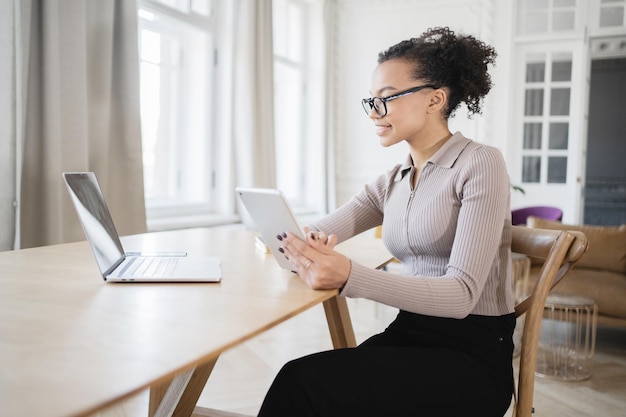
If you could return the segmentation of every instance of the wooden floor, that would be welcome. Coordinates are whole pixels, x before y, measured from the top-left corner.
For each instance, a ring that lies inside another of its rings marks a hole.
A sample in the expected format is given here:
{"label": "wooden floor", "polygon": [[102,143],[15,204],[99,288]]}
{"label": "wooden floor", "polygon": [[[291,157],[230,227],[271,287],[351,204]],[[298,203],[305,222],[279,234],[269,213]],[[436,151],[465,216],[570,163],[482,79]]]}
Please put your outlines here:
{"label": "wooden floor", "polygon": [[[323,308],[318,306],[265,333],[237,348],[225,353],[221,356],[199,401],[199,405],[214,410],[222,410],[226,413],[211,412],[198,414],[218,417],[236,415],[255,416],[272,379],[285,361],[303,355],[332,347],[325,322]],[[536,417],[553,417],[557,416],[578,417],[588,416],[599,417],[609,417],[626,416],[626,329],[598,328],[593,377],[583,382],[563,382],[536,378],[534,407]],[[382,329],[395,317],[396,310],[365,300],[348,300],[358,343]],[[114,417],[147,416],[148,394],[144,392],[121,405],[99,413],[92,417]],[[510,409],[506,417],[512,415]]]}

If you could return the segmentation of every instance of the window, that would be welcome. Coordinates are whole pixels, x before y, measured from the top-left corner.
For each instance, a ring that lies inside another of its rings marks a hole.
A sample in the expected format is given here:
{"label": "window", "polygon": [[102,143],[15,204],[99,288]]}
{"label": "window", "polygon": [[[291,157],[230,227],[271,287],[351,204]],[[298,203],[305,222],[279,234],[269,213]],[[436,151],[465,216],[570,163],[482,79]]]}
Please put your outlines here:
{"label": "window", "polygon": [[303,32],[304,6],[300,4],[286,0],[275,0],[274,4],[274,47],[275,123],[277,171],[276,175],[279,188],[293,201],[302,203],[298,190],[303,187],[303,176],[301,170],[305,162],[303,144],[300,139],[303,135],[302,129],[305,112],[305,103],[302,97],[306,94],[303,40]]}
{"label": "window", "polygon": [[[275,129],[277,166],[276,171],[277,185],[285,194],[299,213],[318,213],[324,210],[325,168],[323,112],[323,37],[318,34],[323,31],[316,24],[321,25],[321,2],[297,0],[273,0],[274,49]],[[309,36],[315,32],[318,36]]]}
{"label": "window", "polygon": [[626,23],[624,19],[625,15],[624,11],[626,7],[626,0],[600,0],[599,20],[598,25],[601,28],[624,27]]}
{"label": "window", "polygon": [[519,11],[518,15],[520,20],[518,24],[520,35],[533,35],[551,33],[556,33],[575,30],[577,26],[576,21],[578,17],[576,13],[577,9],[577,4],[582,0],[523,0],[518,3],[519,7]]}
{"label": "window", "polygon": [[[222,83],[217,79],[227,73],[229,50],[221,54],[217,63],[217,51],[220,46],[229,47],[238,31],[224,18],[237,10],[234,3],[209,0],[139,0],[139,13],[141,80],[141,95],[145,196],[149,230],[201,225],[233,221],[235,206],[223,200],[233,198],[234,194],[225,184],[230,182],[224,176],[214,175],[214,171],[231,172],[232,160],[223,157],[225,145],[214,138],[223,128],[228,111],[219,100],[212,98],[229,92],[228,82]],[[322,34],[323,0],[273,0],[275,138],[277,187],[282,189],[299,215],[318,215],[326,209],[326,174],[323,112],[324,84],[324,39]]]}
{"label": "window", "polygon": [[569,142],[570,103],[572,68],[572,55],[567,53],[537,53],[527,55],[524,94],[523,136],[522,155],[522,182],[527,183],[566,183]]}
{"label": "window", "polygon": [[210,138],[213,120],[211,96],[212,85],[213,55],[212,11],[211,0],[141,0],[139,4],[139,32],[141,111],[145,197],[149,221],[173,213],[206,213],[210,211],[210,200],[212,169],[212,151]]}

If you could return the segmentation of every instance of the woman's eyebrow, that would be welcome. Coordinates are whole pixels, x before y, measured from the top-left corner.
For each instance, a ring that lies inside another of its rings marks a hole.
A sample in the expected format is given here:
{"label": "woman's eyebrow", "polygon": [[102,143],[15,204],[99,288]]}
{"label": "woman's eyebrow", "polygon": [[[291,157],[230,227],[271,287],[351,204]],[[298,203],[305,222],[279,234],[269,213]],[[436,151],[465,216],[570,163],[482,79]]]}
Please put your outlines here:
{"label": "woman's eyebrow", "polygon": [[[397,91],[398,89],[394,87],[390,86],[384,86],[386,87],[382,87],[379,91],[378,89],[378,94],[381,94],[387,91]],[[373,97],[375,95],[370,91],[370,93]]]}

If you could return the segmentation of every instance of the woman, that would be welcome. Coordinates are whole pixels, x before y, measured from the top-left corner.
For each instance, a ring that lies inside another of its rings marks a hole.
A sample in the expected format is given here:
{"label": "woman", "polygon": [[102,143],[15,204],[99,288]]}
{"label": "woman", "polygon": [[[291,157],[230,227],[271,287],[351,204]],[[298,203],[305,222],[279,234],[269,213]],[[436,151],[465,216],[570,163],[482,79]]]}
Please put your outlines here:
{"label": "woman", "polygon": [[[482,99],[493,86],[486,66],[495,62],[496,50],[471,36],[457,35],[448,28],[434,28],[417,38],[404,41],[379,54],[378,63],[372,75],[371,98],[363,99],[363,106],[376,127],[376,132],[385,147],[406,141],[411,149],[407,159],[365,187],[359,195],[308,229],[306,242],[286,233],[281,236],[284,254],[304,281],[313,289],[340,288],[342,296],[368,298],[400,309],[397,317],[382,334],[375,335],[356,348],[322,352],[287,363],[278,374],[261,406],[260,416],[502,416],[508,408],[513,390],[512,335],[515,326],[510,268],[511,231],[508,172],[499,151],[448,131],[448,119],[463,101],[472,115],[481,111]],[[403,265],[403,274],[371,270],[334,251],[335,244],[382,223],[385,246]]]}

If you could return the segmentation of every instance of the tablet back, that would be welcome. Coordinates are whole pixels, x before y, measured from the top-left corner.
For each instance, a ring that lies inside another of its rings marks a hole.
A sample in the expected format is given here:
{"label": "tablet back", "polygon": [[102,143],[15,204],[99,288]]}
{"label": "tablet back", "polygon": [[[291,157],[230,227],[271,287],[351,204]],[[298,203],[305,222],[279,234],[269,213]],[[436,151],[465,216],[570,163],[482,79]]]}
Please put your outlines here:
{"label": "tablet back", "polygon": [[263,188],[247,188],[237,187],[236,192],[247,210],[273,255],[281,267],[292,271],[291,265],[284,255],[277,249],[282,245],[277,236],[285,232],[290,232],[304,240],[304,234],[293,213],[284,195],[280,190]]}

